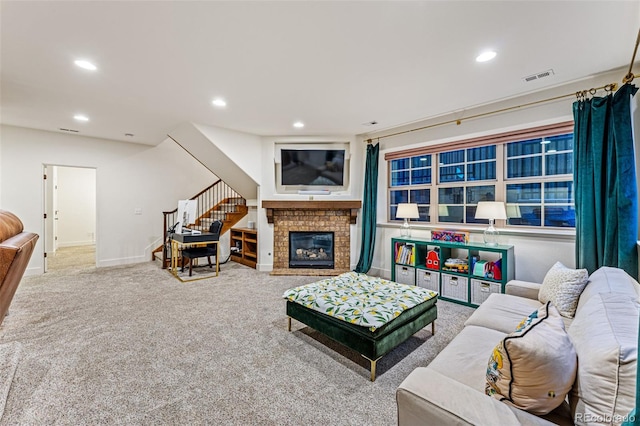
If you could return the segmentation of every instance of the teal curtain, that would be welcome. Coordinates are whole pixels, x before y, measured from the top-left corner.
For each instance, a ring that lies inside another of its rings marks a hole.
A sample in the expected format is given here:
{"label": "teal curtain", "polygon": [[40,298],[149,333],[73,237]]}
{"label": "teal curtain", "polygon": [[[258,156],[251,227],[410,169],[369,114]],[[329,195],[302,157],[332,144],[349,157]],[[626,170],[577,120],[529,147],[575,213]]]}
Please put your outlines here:
{"label": "teal curtain", "polygon": [[574,124],[574,172],[576,227],[576,264],[578,268],[585,268],[591,273],[602,266],[611,266],[623,269],[634,278],[638,276],[637,242],[638,234],[638,200],[631,116],[631,100],[637,89],[634,85],[626,84],[614,94],[577,101],[573,104]]}
{"label": "teal curtain", "polygon": [[364,273],[368,272],[372,264],[375,245],[377,214],[377,192],[378,170],[379,144],[373,145],[370,142],[367,147],[363,202],[361,217],[362,221],[362,236],[360,253],[360,257],[354,272]]}

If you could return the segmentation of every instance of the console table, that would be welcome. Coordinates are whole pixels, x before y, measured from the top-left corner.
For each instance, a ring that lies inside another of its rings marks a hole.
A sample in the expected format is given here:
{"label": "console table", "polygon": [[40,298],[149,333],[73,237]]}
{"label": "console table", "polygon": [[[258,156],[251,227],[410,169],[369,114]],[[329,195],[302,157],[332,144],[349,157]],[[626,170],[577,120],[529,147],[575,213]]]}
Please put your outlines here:
{"label": "console table", "polygon": [[170,266],[172,274],[182,282],[200,280],[209,277],[199,277],[187,279],[184,279],[178,275],[179,251],[186,247],[212,244],[216,244],[216,254],[215,259],[216,277],[219,273],[219,236],[208,232],[203,232],[199,234],[183,233],[179,234],[177,233],[171,235],[171,262]]}

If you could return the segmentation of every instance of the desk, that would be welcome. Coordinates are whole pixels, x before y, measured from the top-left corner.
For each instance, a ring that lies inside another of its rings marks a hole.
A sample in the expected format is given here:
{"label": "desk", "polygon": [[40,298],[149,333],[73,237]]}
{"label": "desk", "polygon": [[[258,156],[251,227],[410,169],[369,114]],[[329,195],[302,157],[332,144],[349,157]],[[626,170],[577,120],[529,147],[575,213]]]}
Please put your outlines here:
{"label": "desk", "polygon": [[203,232],[200,234],[194,234],[188,233],[171,235],[171,271],[179,280],[184,282],[189,281],[194,281],[199,279],[210,278],[208,277],[203,277],[188,279],[184,279],[178,275],[178,267],[179,251],[186,247],[212,244],[216,244],[216,255],[215,257],[216,277],[219,273],[219,236],[214,240],[214,234],[207,232]]}

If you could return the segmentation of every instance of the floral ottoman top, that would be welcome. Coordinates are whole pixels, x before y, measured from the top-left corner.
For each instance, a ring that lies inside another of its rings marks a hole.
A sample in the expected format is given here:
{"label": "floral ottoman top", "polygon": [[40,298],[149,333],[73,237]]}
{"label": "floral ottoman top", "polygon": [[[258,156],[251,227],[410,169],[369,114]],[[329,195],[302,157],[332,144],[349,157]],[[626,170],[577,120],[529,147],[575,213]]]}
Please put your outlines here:
{"label": "floral ottoman top", "polygon": [[337,276],[287,290],[282,297],[309,308],[351,323],[366,327],[373,331],[399,316],[402,312],[430,299],[437,297],[438,293],[416,286],[411,286],[353,272],[348,272]]}

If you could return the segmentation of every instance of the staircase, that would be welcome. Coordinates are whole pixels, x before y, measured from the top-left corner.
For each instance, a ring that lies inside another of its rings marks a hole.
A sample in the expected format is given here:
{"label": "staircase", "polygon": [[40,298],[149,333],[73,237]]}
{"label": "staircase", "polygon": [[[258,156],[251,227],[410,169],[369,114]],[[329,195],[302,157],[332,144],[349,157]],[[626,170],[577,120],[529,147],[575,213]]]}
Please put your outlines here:
{"label": "staircase", "polygon": [[190,227],[204,231],[208,231],[211,223],[217,220],[221,220],[223,223],[221,234],[227,231],[248,213],[248,208],[246,205],[246,200],[241,197],[229,197],[231,198],[226,198],[214,206],[204,214],[197,219],[195,225]]}
{"label": "staircase", "polygon": [[[220,179],[213,184],[189,199],[193,200],[197,200],[197,218],[194,225],[189,226],[192,229],[197,229],[203,231],[208,231],[212,222],[216,220],[221,220],[223,224],[221,235],[229,230],[244,217],[247,215],[248,211],[246,204],[246,200]],[[171,211],[163,212],[163,235],[166,236],[168,229],[177,222],[177,208]],[[152,260],[160,260],[163,270],[169,266],[170,260],[167,256],[164,244],[152,251]]]}

